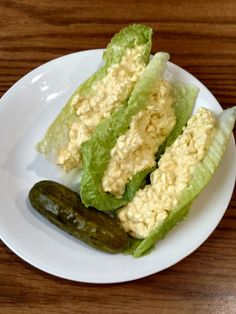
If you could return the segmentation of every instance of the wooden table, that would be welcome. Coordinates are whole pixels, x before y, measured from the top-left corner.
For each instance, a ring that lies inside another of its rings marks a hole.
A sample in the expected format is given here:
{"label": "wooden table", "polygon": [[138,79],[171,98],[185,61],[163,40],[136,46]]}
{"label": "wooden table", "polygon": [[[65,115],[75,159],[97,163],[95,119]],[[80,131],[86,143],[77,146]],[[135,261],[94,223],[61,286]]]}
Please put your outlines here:
{"label": "wooden table", "polygon": [[[0,89],[1,95],[24,75],[36,67],[50,60],[68,53],[94,48],[103,48],[115,32],[129,23],[144,23],[154,28],[153,52],[158,50],[167,51],[171,54],[171,60],[189,71],[204,83],[213,93],[224,108],[234,106],[236,102],[236,6],[235,0],[217,1],[129,1],[103,1],[19,0],[0,0]],[[236,313],[236,190],[226,213],[216,230],[198,250],[171,268],[143,279],[123,284],[105,285],[83,284],[60,279],[44,273],[25,263],[8,249],[2,242],[0,246],[0,313],[166,313]]]}

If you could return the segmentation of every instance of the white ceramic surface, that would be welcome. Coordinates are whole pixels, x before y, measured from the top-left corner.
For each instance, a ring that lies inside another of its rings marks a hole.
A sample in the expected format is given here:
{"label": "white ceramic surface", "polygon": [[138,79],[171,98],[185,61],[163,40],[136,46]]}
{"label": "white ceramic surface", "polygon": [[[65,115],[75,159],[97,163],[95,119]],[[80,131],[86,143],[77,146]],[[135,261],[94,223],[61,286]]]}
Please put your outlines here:
{"label": "white ceramic surface", "polygon": [[[46,129],[77,86],[94,72],[101,64],[102,50],[92,50],[72,54],[57,59],[43,65],[28,74],[15,84],[0,100],[0,235],[3,242],[14,252],[24,260],[34,266],[44,271],[57,276],[81,282],[96,283],[110,283],[123,282],[144,277],[167,268],[181,260],[195,250],[204,242],[217,226],[226,209],[233,190],[236,172],[236,154],[233,136],[231,139],[223,159],[211,182],[195,202],[187,219],[180,224],[167,235],[165,239],[159,242],[152,253],[144,257],[136,259],[130,256],[119,255],[112,255],[97,251],[64,233],[45,220],[30,207],[27,200],[27,194],[33,184],[42,179],[49,179],[61,181],[56,168],[48,163],[34,149],[35,145],[42,137]],[[172,63],[168,63],[168,71],[174,78],[197,85],[200,89],[195,108],[202,106],[209,108],[216,112],[221,112],[221,107],[211,93],[195,78],[189,73]]]}

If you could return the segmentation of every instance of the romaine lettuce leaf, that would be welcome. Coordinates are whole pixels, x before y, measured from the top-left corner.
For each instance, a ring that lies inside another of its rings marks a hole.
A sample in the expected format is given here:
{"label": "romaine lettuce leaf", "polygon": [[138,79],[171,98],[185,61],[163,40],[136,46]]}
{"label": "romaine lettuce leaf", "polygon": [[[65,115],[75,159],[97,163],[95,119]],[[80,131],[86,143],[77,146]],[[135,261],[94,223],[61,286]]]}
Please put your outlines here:
{"label": "romaine lettuce leaf", "polygon": [[[141,78],[136,85],[128,102],[128,107],[126,104],[117,111],[109,118],[99,124],[96,130],[93,134],[90,140],[82,144],[83,164],[84,162],[83,174],[81,182],[80,193],[83,202],[87,207],[91,206],[103,211],[113,211],[132,200],[137,190],[140,188],[146,177],[154,168],[147,169],[134,175],[132,179],[127,185],[122,198],[117,198],[110,194],[103,191],[101,182],[105,171],[110,159],[110,155],[111,149],[115,146],[117,138],[128,130],[132,117],[139,111],[144,109],[147,104],[147,100],[153,91],[157,80],[161,78],[165,71],[167,61],[169,57],[167,53],[157,53],[153,58],[147,67]],[[177,114],[176,130],[171,133],[169,138],[167,144],[171,143],[179,134],[190,115],[197,95],[197,90],[195,87],[181,83],[175,83],[173,87],[174,107]],[[181,115],[177,112],[181,107]]]}
{"label": "romaine lettuce leaf", "polygon": [[68,134],[72,124],[78,120],[78,116],[76,114],[76,108],[72,105],[72,101],[76,95],[81,94],[79,95],[85,96],[90,94],[94,85],[105,77],[110,66],[119,63],[127,48],[134,48],[137,46],[142,45],[145,47],[142,55],[143,60],[146,64],[149,62],[151,45],[152,29],[144,25],[134,24],[123,29],[113,37],[103,55],[103,59],[105,63],[101,68],[82,84],[77,89],[70,98],[62,110],[48,129],[43,139],[38,144],[36,148],[38,152],[42,153],[51,163],[57,163],[58,153],[60,150],[67,147],[69,140]]}
{"label": "romaine lettuce leaf", "polygon": [[182,132],[183,127],[186,123],[191,114],[196,98],[197,98],[198,90],[195,86],[177,81],[172,84],[173,86],[172,91],[174,102],[174,107],[176,119],[176,124],[174,128],[167,138],[166,140],[159,149],[157,154],[157,158],[158,157],[163,153],[165,149],[173,143]]}
{"label": "romaine lettuce leaf", "polygon": [[222,112],[218,117],[218,126],[211,145],[210,146],[207,153],[202,162],[197,165],[195,169],[189,186],[183,191],[179,201],[175,208],[171,212],[168,217],[153,230],[150,235],[139,243],[133,252],[133,256],[138,257],[144,255],[154,246],[157,241],[161,239],[176,225],[186,216],[191,205],[194,200],[199,194],[204,187],[208,184],[220,162],[225,151],[233,129],[236,117],[236,107],[233,107]]}

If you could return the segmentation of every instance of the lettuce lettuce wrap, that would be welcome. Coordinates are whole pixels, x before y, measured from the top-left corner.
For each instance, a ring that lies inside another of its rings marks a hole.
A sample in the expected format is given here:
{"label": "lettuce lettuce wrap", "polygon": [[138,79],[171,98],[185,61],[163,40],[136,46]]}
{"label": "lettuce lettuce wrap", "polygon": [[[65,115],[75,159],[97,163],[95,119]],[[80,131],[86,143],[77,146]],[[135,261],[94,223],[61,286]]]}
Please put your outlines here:
{"label": "lettuce lettuce wrap", "polygon": [[44,154],[47,159],[53,163],[61,166],[67,172],[76,168],[81,168],[82,164],[81,153],[81,144],[89,139],[99,123],[110,116],[117,109],[127,101],[136,83],[139,79],[149,61],[150,55],[152,31],[151,28],[137,24],[126,27],[113,37],[103,54],[104,65],[95,73],[82,84],[76,90],[62,110],[48,129],[42,140],[38,143],[37,148],[38,152]]}
{"label": "lettuce lettuce wrap", "polygon": [[208,183],[212,177],[222,158],[233,129],[236,117],[236,106],[224,111],[216,117],[210,110],[202,108],[193,116],[189,120],[187,125],[183,132],[170,147],[169,146],[158,162],[158,168],[151,175],[151,183],[138,191],[132,201],[124,207],[118,211],[118,216],[125,230],[133,237],[140,240],[134,240],[132,246],[128,249],[128,253],[132,253],[136,257],[149,253],[155,245],[157,241],[161,239],[177,224],[187,215],[192,203],[202,190]]}

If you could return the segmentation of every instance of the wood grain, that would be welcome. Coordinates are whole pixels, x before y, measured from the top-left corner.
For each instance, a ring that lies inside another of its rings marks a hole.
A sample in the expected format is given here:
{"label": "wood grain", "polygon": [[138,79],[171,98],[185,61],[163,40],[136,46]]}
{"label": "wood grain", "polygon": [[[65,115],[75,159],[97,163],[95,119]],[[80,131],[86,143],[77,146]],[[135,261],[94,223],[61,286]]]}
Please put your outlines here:
{"label": "wood grain", "polygon": [[[4,94],[17,80],[36,67],[59,56],[81,50],[105,47],[114,33],[124,26],[131,23],[145,23],[154,29],[153,52],[158,50],[167,51],[171,54],[171,60],[189,71],[204,83],[216,97],[224,108],[234,106],[236,102],[236,5],[235,0],[223,1],[131,1],[98,1],[24,0],[18,1],[0,0],[0,95]],[[169,269],[143,279],[124,284],[108,285],[97,285],[76,283],[57,278],[42,272],[25,263],[13,253],[2,243],[0,247],[0,313],[142,313],[236,313],[236,191],[234,191],[228,210],[216,230],[198,250],[185,259]]]}

